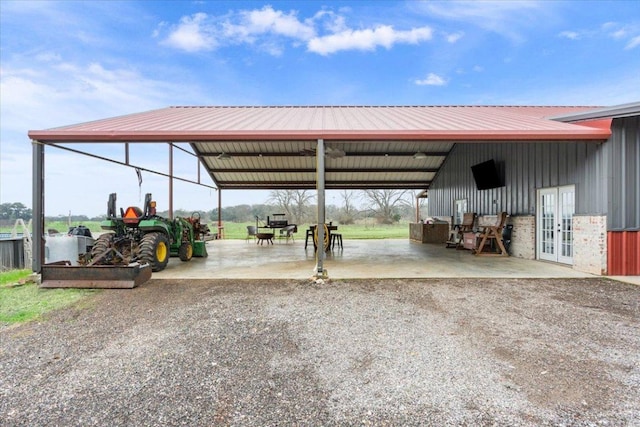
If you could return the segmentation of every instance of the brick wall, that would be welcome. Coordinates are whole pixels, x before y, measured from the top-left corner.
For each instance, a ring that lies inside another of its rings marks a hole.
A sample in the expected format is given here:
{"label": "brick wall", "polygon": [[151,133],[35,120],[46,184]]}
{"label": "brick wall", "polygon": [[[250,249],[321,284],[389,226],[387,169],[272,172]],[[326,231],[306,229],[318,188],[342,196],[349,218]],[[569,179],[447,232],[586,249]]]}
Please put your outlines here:
{"label": "brick wall", "polygon": [[607,220],[606,216],[583,216],[574,215],[573,220],[574,244],[573,269],[593,274],[602,275],[607,274]]}
{"label": "brick wall", "polygon": [[509,217],[508,223],[513,225],[511,246],[509,251],[510,255],[515,257],[532,260],[536,258],[536,225],[535,216],[523,215],[525,216],[517,216]]}
{"label": "brick wall", "polygon": [[[535,245],[536,238],[535,231],[535,216],[523,215],[525,216],[509,216],[505,224],[513,226],[511,238],[511,243],[508,251],[510,255],[518,258],[529,259],[535,259],[536,250]],[[496,224],[497,219],[497,215],[484,215],[477,218],[477,227],[481,229],[483,226]]]}

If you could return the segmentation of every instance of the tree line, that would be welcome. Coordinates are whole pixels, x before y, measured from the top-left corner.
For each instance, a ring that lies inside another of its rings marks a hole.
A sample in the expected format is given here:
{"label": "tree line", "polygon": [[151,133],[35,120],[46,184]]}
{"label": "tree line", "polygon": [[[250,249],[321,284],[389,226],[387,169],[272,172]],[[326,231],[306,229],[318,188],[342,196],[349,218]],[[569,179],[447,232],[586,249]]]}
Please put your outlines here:
{"label": "tree line", "polygon": [[0,220],[10,221],[14,221],[18,219],[22,219],[25,221],[32,219],[33,214],[31,208],[27,208],[23,203],[17,202],[12,203],[4,203],[0,204]]}
{"label": "tree line", "polygon": [[[379,223],[390,224],[403,220],[413,220],[416,202],[413,192],[406,190],[341,190],[337,196],[325,201],[327,220],[346,225],[352,223],[361,218],[375,218]],[[258,220],[266,223],[267,217],[277,214],[285,214],[289,222],[299,224],[310,223],[317,220],[317,203],[315,190],[274,190],[269,193],[268,200],[263,204],[245,204],[221,208],[221,220],[231,222],[250,222]],[[0,204],[0,221],[6,223],[21,219],[25,221],[32,219],[33,214],[32,209],[19,202]],[[104,220],[104,216],[89,217],[85,215],[76,215],[66,216],[60,215],[55,217],[47,217],[46,220],[69,220],[75,222]],[[203,220],[218,221],[218,208],[204,212],[199,212]],[[174,212],[174,217],[189,217],[195,212],[177,208]],[[158,212],[159,216],[168,217],[168,211]]]}
{"label": "tree line", "polygon": [[[325,200],[326,220],[335,221],[343,225],[352,224],[358,219],[365,218],[375,218],[380,224],[391,224],[403,220],[413,220],[415,215],[415,205],[416,201],[413,193],[408,190],[343,190],[338,193],[337,200]],[[258,220],[266,223],[267,217],[276,214],[285,214],[290,223],[301,224],[315,222],[317,218],[317,204],[315,191],[309,190],[275,190],[270,192],[267,204],[249,205],[244,205],[222,208],[221,217],[222,221],[239,222],[248,222]],[[218,209],[213,209],[210,215],[211,221],[218,221]]]}

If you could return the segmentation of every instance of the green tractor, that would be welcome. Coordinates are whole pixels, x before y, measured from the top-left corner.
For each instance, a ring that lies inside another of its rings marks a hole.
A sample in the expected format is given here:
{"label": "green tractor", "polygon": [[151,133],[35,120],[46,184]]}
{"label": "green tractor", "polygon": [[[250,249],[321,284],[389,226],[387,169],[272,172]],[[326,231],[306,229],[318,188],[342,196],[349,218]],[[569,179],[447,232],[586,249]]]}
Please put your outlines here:
{"label": "green tractor", "polygon": [[179,218],[171,220],[156,215],[156,203],[149,192],[145,197],[144,211],[137,207],[129,207],[125,210],[120,209],[120,216],[116,216],[116,193],[109,195],[107,219],[101,223],[101,229],[111,231],[103,234],[97,238],[91,252],[91,265],[127,265],[134,262],[142,264],[149,264],[153,272],[161,271],[167,266],[170,256],[177,256],[183,261],[189,261],[193,256],[206,258],[207,254],[204,237],[209,231],[207,226],[200,223],[200,217],[198,213],[194,213],[190,218]]}

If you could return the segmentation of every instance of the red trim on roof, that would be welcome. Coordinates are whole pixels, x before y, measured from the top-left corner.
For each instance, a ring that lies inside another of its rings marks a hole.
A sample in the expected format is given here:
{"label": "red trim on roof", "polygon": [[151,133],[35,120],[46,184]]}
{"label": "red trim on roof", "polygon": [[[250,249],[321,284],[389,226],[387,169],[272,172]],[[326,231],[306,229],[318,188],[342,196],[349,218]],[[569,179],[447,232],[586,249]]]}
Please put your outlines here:
{"label": "red trim on roof", "polygon": [[50,141],[84,142],[129,141],[156,142],[247,140],[315,140],[320,138],[334,140],[393,140],[494,141],[565,140],[607,140],[611,131],[605,126],[592,127],[547,120],[548,115],[585,110],[591,107],[532,107],[444,106],[439,107],[172,107],[47,130],[33,130],[28,133],[31,138],[45,142]]}
{"label": "red trim on roof", "polygon": [[295,131],[277,131],[273,132],[257,131],[236,131],[188,132],[174,131],[170,133],[162,132],[108,132],[48,131],[29,131],[28,135],[31,139],[49,142],[106,142],[111,141],[174,142],[224,141],[259,140],[307,140],[314,141],[318,139],[337,140],[405,140],[460,141],[470,142],[479,141],[521,141],[544,140],[607,140],[611,133],[608,129],[593,128],[593,130],[549,131],[376,131],[324,131],[320,132],[312,131],[303,132]]}
{"label": "red trim on roof", "polygon": [[577,123],[573,123],[577,125],[605,130],[610,132],[612,120],[614,120],[610,118],[609,119],[605,119],[586,121]]}

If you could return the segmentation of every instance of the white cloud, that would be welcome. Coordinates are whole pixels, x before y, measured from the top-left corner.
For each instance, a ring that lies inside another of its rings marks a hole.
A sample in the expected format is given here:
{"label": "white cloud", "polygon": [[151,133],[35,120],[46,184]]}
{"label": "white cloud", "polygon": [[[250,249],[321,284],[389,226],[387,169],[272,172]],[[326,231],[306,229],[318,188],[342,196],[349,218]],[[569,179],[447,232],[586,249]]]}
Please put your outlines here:
{"label": "white cloud", "polygon": [[246,11],[241,12],[242,21],[248,32],[252,34],[261,34],[270,33],[284,36],[296,39],[307,40],[315,36],[315,30],[310,22],[304,23],[299,21],[295,13],[284,14],[282,11],[276,11],[271,6],[267,6],[260,10]]}
{"label": "white cloud", "polygon": [[602,31],[608,36],[616,40],[625,42],[624,50],[632,49],[640,45],[640,25],[623,24],[615,22],[608,22],[602,25]]}
{"label": "white cloud", "polygon": [[632,49],[637,47],[640,46],[640,35],[638,35],[629,40],[626,46],[625,45],[625,49]]}
{"label": "white cloud", "polygon": [[483,72],[484,70],[484,68],[482,66],[476,65],[472,68],[474,70],[472,71],[479,72]]}
{"label": "white cloud", "polygon": [[607,22],[594,29],[578,31],[563,31],[557,35],[559,36],[573,40],[598,38],[608,37],[612,39],[626,43],[624,49],[632,49],[639,45],[640,45],[640,26],[631,24],[624,24],[617,22]]}
{"label": "white cloud", "polygon": [[[251,10],[245,10],[222,17],[211,16],[204,13],[199,13],[181,18],[179,24],[170,27],[169,32],[162,44],[191,53],[195,52],[213,50],[223,46],[242,43],[253,44],[259,41],[258,45],[268,53],[278,56],[284,51],[277,38],[307,41],[315,35],[315,30],[312,21],[301,22],[294,12],[286,13],[274,9],[269,5],[261,9]],[[168,25],[164,22],[159,24],[154,33],[154,37],[160,36]],[[263,40],[258,39],[262,36]]]}
{"label": "white cloud", "polygon": [[266,6],[262,9],[258,10],[244,11],[228,16],[219,26],[220,35],[219,40],[232,44],[244,43],[249,44],[255,44],[261,50],[273,56],[281,56],[284,51],[284,41],[289,40],[296,46],[316,35],[312,20],[300,21],[294,12],[286,14],[281,11],[275,10],[270,6]]}
{"label": "white cloud", "polygon": [[36,60],[42,62],[58,62],[62,60],[62,58],[60,54],[53,52],[42,52],[44,53],[37,54],[35,57]]}
{"label": "white cloud", "polygon": [[407,31],[396,31],[392,26],[382,25],[373,29],[355,30],[346,30],[338,33],[320,37],[316,37],[310,40],[307,46],[308,50],[322,55],[326,55],[344,50],[359,50],[370,51],[374,50],[379,46],[389,49],[396,43],[416,44],[422,41],[430,40],[432,36],[432,30],[428,27],[413,28]]}
{"label": "white cloud", "polygon": [[25,134],[28,129],[36,129],[88,120],[131,112],[142,111],[175,104],[176,100],[183,99],[189,93],[196,94],[197,90],[192,90],[184,84],[157,81],[145,77],[136,70],[127,68],[107,68],[99,63],[80,65],[74,63],[60,62],[46,68],[3,68],[0,81],[3,130],[21,131]]}
{"label": "white cloud", "polygon": [[415,84],[422,86],[422,85],[435,86],[443,86],[447,84],[447,80],[444,78],[434,73],[429,73],[425,79],[415,81]]}
{"label": "white cloud", "polygon": [[571,40],[577,40],[581,38],[581,36],[578,32],[574,31],[562,31],[559,35],[560,37],[567,38]]}
{"label": "white cloud", "polygon": [[[407,30],[396,30],[390,25],[379,25],[375,27],[354,30],[347,26],[345,17],[330,10],[321,10],[308,19],[300,19],[295,11],[287,13],[266,5],[263,9],[246,10],[230,13],[223,17],[210,16],[203,13],[182,17],[179,24],[171,27],[162,44],[189,52],[196,52],[215,49],[222,46],[238,44],[247,44],[254,45],[271,55],[278,56],[284,52],[284,42],[290,42],[294,46],[306,45],[308,51],[324,55],[344,50],[359,50],[372,51],[379,47],[391,48],[397,43],[415,44],[432,38],[432,29],[426,26]],[[153,35],[158,38],[167,26],[164,22],[158,25]],[[458,40],[463,34],[457,33],[447,36],[448,41],[452,43]],[[321,28],[326,34],[318,35]]]}
{"label": "white cloud", "polygon": [[166,45],[190,52],[196,52],[204,50],[212,50],[217,46],[217,42],[207,24],[207,15],[203,13],[196,13],[195,15],[182,17],[179,24],[173,28],[171,32],[164,42]]}
{"label": "white cloud", "polygon": [[338,33],[344,31],[348,29],[345,17],[334,12],[329,10],[323,10],[316,13],[313,18],[312,22],[321,22],[323,28],[327,31],[331,33]]}
{"label": "white cloud", "polygon": [[500,34],[516,42],[521,42],[524,38],[522,34],[522,30],[533,26],[543,19],[550,20],[549,6],[552,2],[527,1],[448,1],[446,2],[423,2],[420,7],[430,15],[454,21],[469,23],[480,28]]}
{"label": "white cloud", "polygon": [[451,43],[455,43],[459,40],[464,36],[464,33],[460,32],[455,33],[449,34],[446,37],[447,42]]}
{"label": "white cloud", "polygon": [[[13,68],[4,64],[0,76],[1,143],[0,168],[2,172],[0,183],[0,202],[21,201],[30,206],[31,192],[31,145],[27,134],[28,130],[37,130],[159,108],[182,102],[189,105],[210,104],[203,96],[202,91],[183,82],[175,83],[152,79],[131,68],[111,67],[99,62],[83,64],[62,61],[45,64],[36,62],[32,68]],[[137,178],[131,169],[59,150],[47,148],[46,178],[48,195],[55,195],[47,198],[47,214],[65,214],[70,210],[75,213],[101,214],[108,194],[115,191],[135,201],[138,197]],[[132,163],[145,165],[151,162],[153,170],[167,169],[167,161],[161,160],[158,164],[158,154],[167,157],[165,146],[152,147],[148,144],[140,149],[144,155],[136,155],[136,150],[132,147]],[[152,192],[160,197],[166,193],[166,179],[145,174],[142,192]],[[98,144],[87,151],[123,161],[122,147],[111,144]],[[78,198],[77,186],[90,185],[91,191]],[[175,205],[189,206],[181,194]],[[57,56],[44,55],[41,60],[56,60]],[[192,188],[187,194],[204,190]],[[201,195],[191,200],[206,200]],[[101,178],[109,175],[108,181]],[[77,143],[71,148],[79,148]]]}

